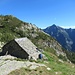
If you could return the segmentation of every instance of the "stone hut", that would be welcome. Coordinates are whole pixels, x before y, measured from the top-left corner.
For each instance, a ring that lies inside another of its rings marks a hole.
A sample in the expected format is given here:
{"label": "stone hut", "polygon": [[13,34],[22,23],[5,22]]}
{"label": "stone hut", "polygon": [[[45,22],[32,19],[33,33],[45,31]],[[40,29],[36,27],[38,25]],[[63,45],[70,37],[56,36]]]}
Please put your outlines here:
{"label": "stone hut", "polygon": [[15,39],[4,45],[2,49],[4,49],[2,51],[2,55],[9,54],[16,57],[24,59],[30,59],[31,58],[35,60],[39,57],[39,55],[41,52],[37,50],[37,47],[26,37],[24,38]]}

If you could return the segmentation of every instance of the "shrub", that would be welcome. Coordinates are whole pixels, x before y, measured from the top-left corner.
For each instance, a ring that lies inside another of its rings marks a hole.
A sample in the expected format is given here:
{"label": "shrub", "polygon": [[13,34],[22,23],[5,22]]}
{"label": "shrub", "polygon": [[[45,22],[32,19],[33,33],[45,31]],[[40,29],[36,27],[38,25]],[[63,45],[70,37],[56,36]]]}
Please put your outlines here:
{"label": "shrub", "polygon": [[67,61],[67,58],[64,56],[60,54],[58,57],[58,58],[64,60],[62,61]]}

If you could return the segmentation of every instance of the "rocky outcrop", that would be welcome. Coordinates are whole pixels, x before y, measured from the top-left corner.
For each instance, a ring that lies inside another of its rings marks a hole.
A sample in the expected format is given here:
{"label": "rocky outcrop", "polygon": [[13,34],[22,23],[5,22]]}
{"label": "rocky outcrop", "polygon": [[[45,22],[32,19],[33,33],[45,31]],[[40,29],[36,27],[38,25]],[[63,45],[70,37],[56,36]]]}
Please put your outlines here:
{"label": "rocky outcrop", "polygon": [[[11,72],[17,69],[23,68],[27,68],[31,70],[34,69],[36,69],[38,67],[42,67],[40,66],[47,67],[43,64],[35,63],[36,62],[23,61],[17,61],[17,57],[15,60],[15,57],[7,55],[8,56],[1,56],[0,59],[0,75],[7,75]],[[12,60],[12,61],[11,62],[11,60]]]}

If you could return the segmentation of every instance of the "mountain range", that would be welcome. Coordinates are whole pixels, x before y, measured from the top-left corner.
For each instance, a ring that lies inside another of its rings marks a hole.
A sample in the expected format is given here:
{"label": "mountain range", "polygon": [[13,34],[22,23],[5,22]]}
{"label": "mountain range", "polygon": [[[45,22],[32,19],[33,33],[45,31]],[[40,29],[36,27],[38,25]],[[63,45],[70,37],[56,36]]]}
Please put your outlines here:
{"label": "mountain range", "polygon": [[53,25],[48,27],[42,30],[47,33],[56,39],[65,49],[71,51],[75,52],[75,29],[70,29],[72,28],[67,29],[57,26],[54,24]]}
{"label": "mountain range", "polygon": [[[39,75],[75,75],[75,64],[74,66],[75,60],[75,54],[74,52],[70,52],[64,49],[58,41],[50,35],[46,33],[41,29],[39,28],[35,25],[31,23],[25,22],[11,15],[0,15],[0,54],[2,50],[2,47],[7,43],[14,39],[25,37],[26,37],[30,40],[31,40],[32,43],[36,45],[39,50],[46,56],[46,60],[45,58],[42,60],[32,61],[34,60],[28,60],[31,64],[26,68],[27,64],[25,63],[28,63],[27,60],[16,58],[15,59],[11,59],[11,56],[9,59],[5,57],[7,57],[10,55],[7,56],[6,55],[4,56],[0,56],[0,75],[7,75],[5,74],[3,73],[11,72],[8,75],[36,75],[34,74]],[[51,34],[57,33],[56,32],[58,28],[61,30],[58,30],[60,34],[60,31],[63,33],[59,35],[59,34],[56,36],[62,36],[59,38],[63,40],[63,34],[66,38],[67,37],[68,42],[69,42],[71,43],[67,46],[71,48],[69,49],[72,49],[71,45],[72,46],[74,42],[69,36],[71,35],[67,34],[67,33],[71,31],[69,30],[70,31],[65,30],[62,28],[55,25],[51,26]],[[42,64],[46,65],[46,67],[42,67],[40,66],[35,69],[34,68],[34,67],[38,64],[35,65],[33,64],[36,64],[34,63]],[[19,69],[15,69],[14,71],[10,72],[9,70],[13,70],[11,68],[17,67],[21,66],[21,68]],[[24,63],[26,65],[25,68],[23,66],[25,65],[22,65]],[[74,33],[74,31],[73,29],[73,34],[71,34],[72,37]],[[31,68],[31,66],[34,70],[30,69]],[[15,63],[17,65],[14,65],[14,61]],[[32,64],[35,66],[33,67],[32,66]],[[54,33],[52,32],[54,29]],[[29,46],[28,43],[27,45]],[[64,34],[65,32],[65,36]],[[74,37],[73,38],[74,40]],[[22,56],[22,53],[21,54]],[[21,61],[21,64],[20,63]]]}

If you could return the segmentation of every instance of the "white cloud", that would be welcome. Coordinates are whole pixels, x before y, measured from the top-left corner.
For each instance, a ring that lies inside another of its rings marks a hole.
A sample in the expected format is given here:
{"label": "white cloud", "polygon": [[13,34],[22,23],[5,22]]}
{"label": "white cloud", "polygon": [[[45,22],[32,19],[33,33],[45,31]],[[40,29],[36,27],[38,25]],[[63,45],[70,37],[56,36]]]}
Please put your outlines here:
{"label": "white cloud", "polygon": [[68,28],[66,29],[70,28],[75,29],[75,26],[60,26],[63,28]]}

